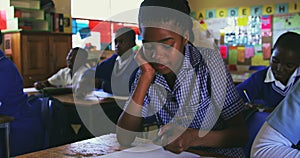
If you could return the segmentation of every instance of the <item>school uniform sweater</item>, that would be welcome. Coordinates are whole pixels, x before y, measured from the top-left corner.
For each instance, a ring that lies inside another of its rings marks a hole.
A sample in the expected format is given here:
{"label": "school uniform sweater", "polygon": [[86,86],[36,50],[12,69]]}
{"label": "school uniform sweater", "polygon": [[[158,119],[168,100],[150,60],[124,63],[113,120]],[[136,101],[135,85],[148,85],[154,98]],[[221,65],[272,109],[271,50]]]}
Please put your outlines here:
{"label": "school uniform sweater", "polygon": [[288,85],[282,89],[275,84],[275,81],[271,82],[265,82],[266,76],[268,71],[270,71],[269,67],[262,70],[256,72],[249,78],[242,83],[238,84],[236,87],[239,93],[242,97],[244,101],[245,102],[249,102],[246,96],[242,90],[246,90],[246,92],[252,102],[256,104],[260,104],[263,105],[268,108],[277,106],[287,94],[296,81],[300,78],[298,70],[296,70],[296,71],[292,77],[294,77],[294,79],[290,79],[290,80],[294,80]]}

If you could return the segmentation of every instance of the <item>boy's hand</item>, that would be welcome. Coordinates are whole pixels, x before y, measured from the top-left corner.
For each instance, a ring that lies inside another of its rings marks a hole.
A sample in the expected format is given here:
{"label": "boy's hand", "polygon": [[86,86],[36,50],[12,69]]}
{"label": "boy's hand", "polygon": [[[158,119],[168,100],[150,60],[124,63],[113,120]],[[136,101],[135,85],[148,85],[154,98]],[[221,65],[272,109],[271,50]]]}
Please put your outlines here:
{"label": "boy's hand", "polygon": [[172,124],[170,124],[163,126],[159,131],[158,136],[161,137],[161,145],[163,145],[165,149],[178,154],[188,149],[189,148],[192,141],[191,129],[186,129],[180,126]]}
{"label": "boy's hand", "polygon": [[46,87],[46,85],[41,82],[36,82],[35,81],[34,86],[37,90],[40,90]]}
{"label": "boy's hand", "polygon": [[144,53],[143,50],[143,48],[141,48],[136,52],[135,57],[135,61],[137,62],[141,69],[142,73],[151,73],[153,75],[155,74],[155,70],[151,65],[146,59],[143,53]]}
{"label": "boy's hand", "polygon": [[91,80],[87,79],[89,78],[85,78],[83,79],[76,85],[75,86],[75,94],[76,98],[82,99],[83,98],[89,93],[93,91],[93,87],[91,87]]}

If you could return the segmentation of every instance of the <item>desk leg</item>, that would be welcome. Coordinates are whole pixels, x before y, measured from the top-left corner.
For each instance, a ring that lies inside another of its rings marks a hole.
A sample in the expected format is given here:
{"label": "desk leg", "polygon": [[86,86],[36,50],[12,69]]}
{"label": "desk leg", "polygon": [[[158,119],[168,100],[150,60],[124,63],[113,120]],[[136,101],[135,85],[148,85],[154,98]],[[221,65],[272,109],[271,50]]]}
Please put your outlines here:
{"label": "desk leg", "polygon": [[1,158],[1,155],[5,157],[5,158],[9,158],[10,156],[10,135],[9,137],[10,128],[9,123],[2,123],[4,124],[0,124],[0,129],[4,129],[1,131],[4,131],[4,151],[2,152],[5,152],[1,154],[0,156]]}
{"label": "desk leg", "polygon": [[8,158],[10,157],[10,128],[9,123],[5,123],[5,130],[6,128],[5,132],[5,136],[6,138],[5,137],[6,141],[6,154]]}

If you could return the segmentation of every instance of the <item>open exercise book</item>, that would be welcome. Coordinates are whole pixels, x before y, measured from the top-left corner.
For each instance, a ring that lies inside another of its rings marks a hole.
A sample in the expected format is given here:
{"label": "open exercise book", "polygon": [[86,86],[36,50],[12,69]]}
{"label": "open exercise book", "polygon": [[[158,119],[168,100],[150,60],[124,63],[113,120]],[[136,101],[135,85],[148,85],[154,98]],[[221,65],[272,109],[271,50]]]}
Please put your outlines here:
{"label": "open exercise book", "polygon": [[128,98],[128,96],[116,96],[112,94],[105,92],[101,89],[100,90],[94,91],[87,95],[85,98],[87,100],[101,99],[106,98],[112,98],[120,100],[127,100]]}
{"label": "open exercise book", "polygon": [[132,147],[125,149],[121,147],[116,137],[117,137],[115,133],[108,134],[93,138],[73,143],[68,146],[68,150],[64,150],[63,154],[69,157],[82,157],[117,158],[200,158],[198,157],[205,158],[209,158],[205,156],[200,156],[196,154],[188,152],[183,152],[179,154],[175,154],[171,152],[165,150],[160,146],[153,144],[152,141],[153,140],[136,137],[135,141],[131,144]]}
{"label": "open exercise book", "polygon": [[112,153],[105,155],[99,157],[104,158],[121,158],[119,157],[126,158],[198,158],[201,156],[191,153],[187,152],[183,152],[179,154],[176,154],[165,150],[160,146],[153,144],[138,144],[140,145],[130,148],[120,151]]}

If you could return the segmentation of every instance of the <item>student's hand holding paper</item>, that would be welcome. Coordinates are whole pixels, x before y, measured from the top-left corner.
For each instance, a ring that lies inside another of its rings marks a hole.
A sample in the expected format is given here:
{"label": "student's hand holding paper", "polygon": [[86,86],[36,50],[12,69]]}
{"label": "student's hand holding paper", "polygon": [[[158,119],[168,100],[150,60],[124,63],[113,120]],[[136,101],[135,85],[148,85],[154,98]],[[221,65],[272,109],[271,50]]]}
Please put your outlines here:
{"label": "student's hand holding paper", "polygon": [[191,129],[186,129],[180,126],[172,124],[168,124],[164,126],[159,130],[158,136],[161,137],[161,143],[164,148],[165,149],[178,154],[188,149],[191,145],[192,140]]}

